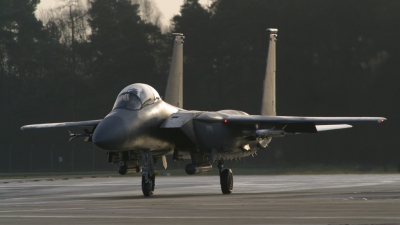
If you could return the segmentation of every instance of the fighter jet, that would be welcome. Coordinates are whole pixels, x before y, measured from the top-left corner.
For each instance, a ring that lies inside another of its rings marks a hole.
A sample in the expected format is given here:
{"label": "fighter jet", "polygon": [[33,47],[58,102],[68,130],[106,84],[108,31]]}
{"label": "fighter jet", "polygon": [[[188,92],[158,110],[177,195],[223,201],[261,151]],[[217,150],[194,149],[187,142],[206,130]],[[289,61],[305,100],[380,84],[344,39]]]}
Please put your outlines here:
{"label": "fighter jet", "polygon": [[87,121],[39,124],[21,126],[21,130],[47,128],[84,127],[84,133],[78,134],[70,134],[70,139],[82,137],[108,153],[108,162],[117,164],[119,174],[123,175],[129,173],[142,173],[142,191],[145,196],[150,196],[154,193],[155,181],[155,166],[160,157],[165,168],[167,167],[166,155],[171,155],[174,161],[186,159],[192,160],[185,168],[186,173],[190,175],[211,171],[213,163],[216,163],[220,177],[221,190],[223,194],[230,194],[233,189],[233,179],[232,170],[224,167],[224,161],[238,159],[255,154],[259,150],[267,148],[272,138],[285,137],[290,135],[319,132],[353,127],[346,123],[361,122],[384,122],[387,118],[379,117],[314,117],[276,116],[276,95],[275,86],[277,29],[267,29],[269,36],[269,44],[261,110],[261,115],[250,115],[242,111],[235,110],[203,111],[187,110],[183,109],[183,34],[174,33],[175,37],[171,63],[164,100],[160,96],[158,92],[148,84],[138,83],[132,84],[124,88],[118,95],[111,112],[103,119]]}

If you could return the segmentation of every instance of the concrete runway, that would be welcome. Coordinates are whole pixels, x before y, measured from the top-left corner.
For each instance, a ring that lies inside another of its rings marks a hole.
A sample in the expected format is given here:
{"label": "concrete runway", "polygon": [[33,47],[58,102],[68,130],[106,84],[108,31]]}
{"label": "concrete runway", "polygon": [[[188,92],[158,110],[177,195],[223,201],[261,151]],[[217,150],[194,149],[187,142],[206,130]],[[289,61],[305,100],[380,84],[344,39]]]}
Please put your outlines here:
{"label": "concrete runway", "polygon": [[161,224],[391,224],[400,223],[400,175],[284,175],[280,176],[234,176],[234,192],[230,195],[221,195],[218,176],[202,176],[156,177],[156,194],[149,198],[141,196],[140,177],[129,177],[119,176],[92,178],[46,179],[47,178],[33,179],[0,180],[0,224]]}

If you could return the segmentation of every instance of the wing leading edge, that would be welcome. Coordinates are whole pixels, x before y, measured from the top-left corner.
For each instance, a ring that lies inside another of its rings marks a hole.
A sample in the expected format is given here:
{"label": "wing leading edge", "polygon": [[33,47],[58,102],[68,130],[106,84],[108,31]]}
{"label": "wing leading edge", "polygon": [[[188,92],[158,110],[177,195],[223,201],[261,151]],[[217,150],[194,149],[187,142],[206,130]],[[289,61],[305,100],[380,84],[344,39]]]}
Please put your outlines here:
{"label": "wing leading edge", "polygon": [[[314,133],[331,130],[351,128],[352,126],[344,123],[365,122],[376,122],[381,123],[387,120],[383,117],[308,117],[286,116],[273,116],[251,115],[231,115],[224,117],[216,117],[204,119],[208,122],[215,122],[220,121],[226,124],[246,125],[253,124],[261,125],[261,128],[254,133],[257,136],[284,136],[288,134]],[[244,131],[246,134],[248,131]]]}
{"label": "wing leading edge", "polygon": [[250,124],[257,123],[308,123],[306,122],[313,123],[343,123],[364,122],[376,122],[381,123],[387,120],[383,117],[308,117],[286,116],[271,116],[249,115],[232,115],[224,118],[224,123],[241,123],[245,124],[246,123]]}
{"label": "wing leading edge", "polygon": [[102,121],[101,119],[99,120],[80,121],[74,122],[69,122],[53,123],[35,124],[22,126],[20,129],[22,130],[33,129],[53,128],[68,127],[89,127],[96,126]]}
{"label": "wing leading edge", "polygon": [[[260,136],[268,136],[272,137],[276,135],[277,131],[279,133],[277,136],[283,137],[287,134],[316,133],[318,132],[327,131],[341,129],[351,128],[352,126],[348,124],[342,124],[342,123],[365,122],[376,122],[381,123],[387,120],[386,118],[380,117],[302,117],[280,116],[266,116],[254,115],[240,116],[236,115],[226,117],[223,121],[224,123],[233,124],[268,124],[272,127],[271,129],[257,130],[264,135],[257,135]],[[315,125],[317,124],[325,124],[323,125]]]}

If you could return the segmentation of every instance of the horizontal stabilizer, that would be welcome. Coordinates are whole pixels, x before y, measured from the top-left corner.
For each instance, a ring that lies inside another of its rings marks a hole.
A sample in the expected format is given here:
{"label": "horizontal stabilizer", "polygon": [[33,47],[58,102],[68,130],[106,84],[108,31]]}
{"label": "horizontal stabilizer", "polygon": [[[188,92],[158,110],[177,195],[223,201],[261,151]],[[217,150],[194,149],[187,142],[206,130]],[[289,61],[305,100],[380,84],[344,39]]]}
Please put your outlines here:
{"label": "horizontal stabilizer", "polygon": [[89,121],[68,122],[54,123],[35,124],[22,126],[20,129],[22,130],[33,129],[53,128],[66,127],[91,127],[96,126],[103,120],[91,120]]}
{"label": "horizontal stabilizer", "polygon": [[319,132],[333,130],[339,129],[343,129],[352,128],[352,126],[347,124],[337,124],[333,125],[316,125],[316,130]]}

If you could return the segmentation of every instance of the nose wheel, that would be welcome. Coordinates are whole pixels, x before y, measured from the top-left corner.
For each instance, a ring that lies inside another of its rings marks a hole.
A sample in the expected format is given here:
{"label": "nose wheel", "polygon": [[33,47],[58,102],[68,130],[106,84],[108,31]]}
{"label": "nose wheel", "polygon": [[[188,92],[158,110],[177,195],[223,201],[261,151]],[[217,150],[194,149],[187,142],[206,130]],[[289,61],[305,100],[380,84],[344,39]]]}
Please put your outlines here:
{"label": "nose wheel", "polygon": [[224,168],[224,163],[223,159],[222,159],[218,161],[218,167],[220,176],[220,180],[221,190],[223,194],[231,194],[233,189],[233,175],[232,170],[228,168]]}

